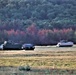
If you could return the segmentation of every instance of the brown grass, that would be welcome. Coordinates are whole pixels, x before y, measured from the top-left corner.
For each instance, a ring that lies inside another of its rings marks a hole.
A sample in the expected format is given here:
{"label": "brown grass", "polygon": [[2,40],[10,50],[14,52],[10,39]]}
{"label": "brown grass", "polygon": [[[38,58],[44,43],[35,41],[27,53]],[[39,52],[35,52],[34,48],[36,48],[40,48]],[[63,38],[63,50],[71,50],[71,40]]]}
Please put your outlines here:
{"label": "brown grass", "polygon": [[[32,69],[34,71],[31,71],[30,74],[27,72],[26,71],[27,75],[50,75],[50,74],[52,75],[56,75],[56,71],[58,74],[59,75],[67,75],[65,74],[70,75],[75,75],[76,73],[75,69],[76,71],[76,46],[72,47],[68,47],[60,48],[52,46],[45,47],[47,46],[39,47],[37,46],[35,50],[34,51],[30,51],[20,50],[19,51],[15,50],[9,51],[11,50],[7,51],[8,50],[4,51],[0,51],[0,66],[9,66],[11,70],[11,68],[10,66],[17,67],[14,69],[18,69],[16,71],[16,73],[19,75],[24,75],[24,72],[23,71],[19,71],[19,70],[18,67],[20,66],[24,66],[29,65]],[[69,73],[72,71],[72,74]],[[8,69],[7,67],[6,71]],[[35,71],[37,72],[32,72]],[[52,71],[51,73],[49,72]],[[17,73],[19,72],[19,74]]]}
{"label": "brown grass", "polygon": [[76,66],[75,63],[76,65],[76,50],[75,52],[76,47],[75,46],[73,47],[68,47],[60,48],[52,46],[45,47],[47,46],[39,47],[37,46],[35,50],[34,51],[30,51],[20,50],[19,51],[15,50],[9,51],[11,50],[7,51],[8,50],[4,51],[0,51],[0,66],[5,66],[3,65],[8,66],[20,66],[28,64],[27,63],[31,66],[37,67],[40,66],[38,67],[42,66],[46,67],[47,66],[53,68],[51,67],[60,68],[74,68],[75,70]]}

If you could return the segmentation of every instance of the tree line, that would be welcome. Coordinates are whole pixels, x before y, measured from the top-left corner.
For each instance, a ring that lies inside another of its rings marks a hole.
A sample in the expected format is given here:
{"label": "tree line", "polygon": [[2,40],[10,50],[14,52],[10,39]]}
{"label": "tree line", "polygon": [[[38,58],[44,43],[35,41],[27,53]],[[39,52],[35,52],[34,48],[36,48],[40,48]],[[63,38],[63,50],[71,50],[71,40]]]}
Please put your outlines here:
{"label": "tree line", "polygon": [[4,42],[6,40],[10,41],[8,40],[10,40],[17,43],[32,43],[36,45],[50,45],[57,44],[60,40],[64,40],[73,41],[75,44],[76,42],[76,32],[70,28],[71,29],[59,29],[61,30],[55,29],[52,30],[48,29],[40,29],[34,25],[29,26],[28,29],[27,27],[25,31],[17,30],[16,31],[12,29],[7,31],[8,30],[0,31],[0,41]]}
{"label": "tree line", "polygon": [[[3,26],[5,26],[5,29],[15,29],[13,28],[18,29],[18,28],[20,29],[24,29],[29,26],[33,23],[37,23],[35,24],[42,29],[52,29],[57,28],[55,29],[71,28],[76,29],[76,0],[0,0],[0,29]],[[14,26],[17,24],[18,24],[18,27]]]}

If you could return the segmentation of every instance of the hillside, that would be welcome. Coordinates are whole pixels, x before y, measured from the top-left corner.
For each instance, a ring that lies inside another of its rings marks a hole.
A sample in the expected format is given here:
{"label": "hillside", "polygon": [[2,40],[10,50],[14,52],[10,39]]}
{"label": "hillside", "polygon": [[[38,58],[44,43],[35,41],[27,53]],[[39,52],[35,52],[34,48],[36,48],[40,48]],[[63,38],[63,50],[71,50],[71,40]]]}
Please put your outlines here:
{"label": "hillside", "polygon": [[[32,40],[29,42],[36,41],[40,43],[41,43],[42,40],[48,40],[46,41],[48,42],[42,42],[47,44],[50,39],[49,37],[51,37],[51,43],[52,42],[57,42],[62,39],[71,40],[75,42],[76,42],[76,33],[72,31],[71,34],[69,34],[68,35],[68,31],[71,32],[69,30],[76,30],[76,0],[0,0],[0,41],[9,40],[9,39],[15,41],[20,41],[20,40],[22,41],[22,38],[26,38],[24,39],[23,40],[27,39],[26,40],[26,41],[30,39],[30,34],[34,34],[32,35],[31,35],[34,40]],[[65,33],[66,31],[66,35],[62,36],[61,35],[63,33]],[[67,31],[68,27],[70,29],[68,30]],[[33,36],[35,35],[37,34],[37,36]],[[50,34],[50,35],[46,35],[46,34]],[[40,40],[39,42],[38,39],[40,39]],[[56,30],[55,32],[55,29],[58,29]],[[33,32],[30,31],[34,30],[33,31]],[[53,34],[53,37],[51,36]],[[44,35],[45,38],[43,38]],[[32,24],[32,29],[31,27]],[[59,35],[55,35],[57,34],[58,34]],[[67,37],[69,36],[70,38]],[[62,32],[61,30],[62,28]],[[64,30],[65,28],[66,30]],[[56,33],[56,31],[57,31],[57,33]],[[41,37],[42,39],[41,41]],[[61,31],[61,34],[60,33]],[[57,38],[54,38],[55,37]],[[66,37],[68,38],[65,38]]]}
{"label": "hillside", "polygon": [[[51,29],[55,28],[59,29],[64,28],[76,27],[76,0],[0,0],[0,22],[1,20],[0,24],[0,28],[2,28],[4,24],[4,27],[5,25],[4,29],[13,29],[14,26],[16,28],[14,29],[22,29],[22,30],[24,29],[33,23],[34,23],[40,28],[47,29]],[[17,28],[13,25],[15,25],[18,24],[18,27]],[[8,24],[8,28],[7,26]]]}

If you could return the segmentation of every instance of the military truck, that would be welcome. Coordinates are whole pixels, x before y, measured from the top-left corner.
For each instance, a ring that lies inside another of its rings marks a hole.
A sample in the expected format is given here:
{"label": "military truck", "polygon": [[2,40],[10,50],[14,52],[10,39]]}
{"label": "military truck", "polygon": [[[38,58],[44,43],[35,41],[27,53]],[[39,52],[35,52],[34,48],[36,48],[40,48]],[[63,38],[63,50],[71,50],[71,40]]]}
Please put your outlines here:
{"label": "military truck", "polygon": [[4,41],[3,48],[3,50],[17,50],[21,49],[22,45],[23,44],[15,43],[14,43],[10,41]]}

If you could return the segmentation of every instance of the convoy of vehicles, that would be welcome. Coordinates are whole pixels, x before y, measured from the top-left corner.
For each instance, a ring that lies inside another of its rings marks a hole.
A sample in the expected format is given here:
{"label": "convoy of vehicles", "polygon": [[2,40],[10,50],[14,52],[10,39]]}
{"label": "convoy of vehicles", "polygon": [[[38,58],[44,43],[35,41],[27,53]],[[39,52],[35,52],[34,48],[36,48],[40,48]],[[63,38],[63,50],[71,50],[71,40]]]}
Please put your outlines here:
{"label": "convoy of vehicles", "polygon": [[15,43],[10,41],[4,41],[4,43],[0,45],[0,50],[22,50],[20,49],[29,50],[34,50],[35,48],[36,47],[32,44],[23,44],[23,45],[19,43]]}
{"label": "convoy of vehicles", "polygon": [[[35,46],[34,45],[29,43],[30,44],[25,43],[25,44],[14,43],[10,41],[4,41],[4,43],[0,45],[0,50],[22,50],[20,49],[29,50],[34,50],[35,48]],[[72,47],[74,45],[73,42],[64,40],[59,41],[61,42],[57,42],[59,43],[55,46],[60,47]]]}

